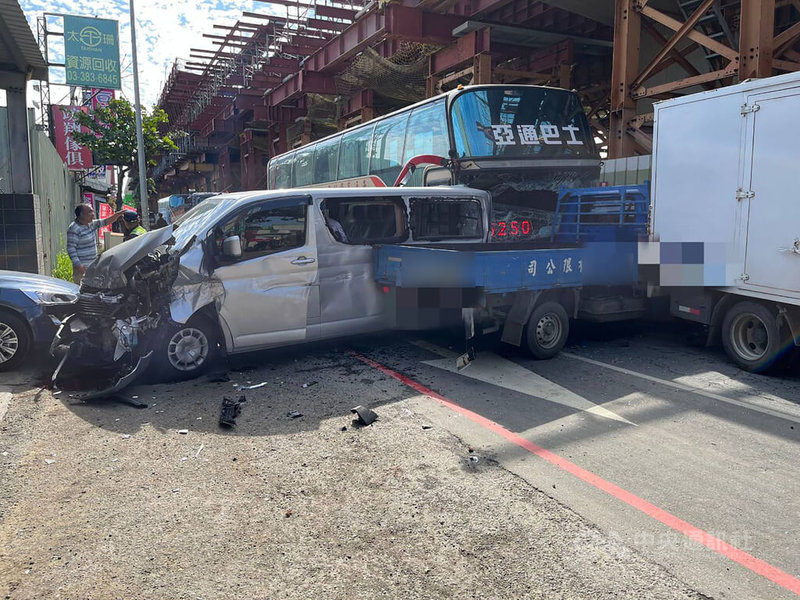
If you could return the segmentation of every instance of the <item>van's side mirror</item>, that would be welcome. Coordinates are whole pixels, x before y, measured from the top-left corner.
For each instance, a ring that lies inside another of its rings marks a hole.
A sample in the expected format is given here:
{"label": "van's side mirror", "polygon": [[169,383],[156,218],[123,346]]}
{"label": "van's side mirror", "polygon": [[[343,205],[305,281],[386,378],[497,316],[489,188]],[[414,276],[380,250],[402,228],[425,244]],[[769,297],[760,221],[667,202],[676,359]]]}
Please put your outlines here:
{"label": "van's side mirror", "polygon": [[225,258],[233,259],[237,259],[241,258],[242,254],[241,241],[239,236],[232,236],[225,238],[223,242],[222,253]]}

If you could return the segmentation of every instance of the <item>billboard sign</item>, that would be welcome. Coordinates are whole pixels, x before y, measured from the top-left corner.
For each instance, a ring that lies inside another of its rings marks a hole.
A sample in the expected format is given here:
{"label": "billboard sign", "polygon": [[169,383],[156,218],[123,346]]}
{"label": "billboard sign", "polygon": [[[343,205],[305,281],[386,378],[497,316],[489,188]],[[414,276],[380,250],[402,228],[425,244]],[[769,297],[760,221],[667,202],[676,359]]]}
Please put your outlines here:
{"label": "billboard sign", "polygon": [[88,108],[77,106],[58,106],[54,105],[52,123],[56,149],[68,168],[72,170],[89,169],[92,165],[92,155],[89,149],[79,145],[72,138],[72,132],[80,131],[80,126],[75,119],[74,114],[78,111],[88,112]]}
{"label": "billboard sign", "polygon": [[85,88],[83,94],[83,104],[90,107],[92,111],[95,110],[99,107],[103,108],[107,107],[110,101],[115,99],[115,90],[111,89]]}
{"label": "billboard sign", "polygon": [[64,19],[65,61],[66,83],[70,85],[115,89],[121,89],[119,54],[118,22],[114,20],[72,16],[66,15]]}

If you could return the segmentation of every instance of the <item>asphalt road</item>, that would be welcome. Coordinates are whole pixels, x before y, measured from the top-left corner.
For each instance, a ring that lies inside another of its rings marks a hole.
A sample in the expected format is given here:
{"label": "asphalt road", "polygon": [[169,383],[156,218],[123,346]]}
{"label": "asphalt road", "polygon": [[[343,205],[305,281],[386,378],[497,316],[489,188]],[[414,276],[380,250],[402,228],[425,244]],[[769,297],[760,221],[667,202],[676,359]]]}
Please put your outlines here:
{"label": "asphalt road", "polygon": [[[360,353],[410,378],[490,423],[441,405],[431,409],[441,423],[538,489],[559,500],[612,536],[660,564],[698,591],[716,598],[791,598],[800,593],[800,486],[797,475],[800,441],[800,379],[791,368],[772,376],[751,375],[732,366],[721,352],[687,346],[680,331],[662,327],[613,336],[613,326],[576,336],[562,355],[549,361],[533,361],[503,345],[483,344],[474,363],[457,373],[453,358],[463,350],[455,337],[409,337],[402,352],[367,346]],[[497,433],[494,423],[536,445],[527,449]],[[555,459],[549,461],[535,455],[536,447],[555,453]]]}
{"label": "asphalt road", "polygon": [[[227,438],[218,435],[215,420],[220,391],[232,384],[202,380],[153,387],[160,400],[145,412],[124,407],[80,406],[52,396],[39,420],[27,419],[16,403],[40,399],[35,383],[42,370],[11,377],[12,386],[0,387],[0,419],[9,411],[0,439],[10,450],[7,462],[20,455],[20,475],[58,466],[66,489],[94,471],[73,445],[76,464],[42,465],[34,448],[59,445],[50,415],[78,425],[95,462],[118,435],[141,437],[137,459],[145,473],[162,476],[164,447],[171,451],[175,431],[188,422],[202,452],[262,452],[248,441],[263,438],[261,421],[269,408],[286,423],[268,435],[303,453],[339,438],[339,424],[353,403],[369,404],[389,422],[421,421],[471,450],[465,460],[500,467],[528,490],[539,490],[582,518],[589,526],[567,528],[573,538],[557,551],[567,564],[566,550],[622,566],[636,554],[687,588],[713,598],[769,599],[796,598],[800,593],[800,485],[796,474],[800,433],[800,370],[793,366],[772,377],[748,374],[732,366],[720,351],[688,346],[682,330],[660,324],[643,330],[608,327],[575,332],[563,354],[549,361],[534,361],[512,348],[484,339],[473,364],[457,372],[454,359],[464,348],[456,334],[384,335],[242,356],[230,360],[233,379],[270,377],[264,402],[248,405],[246,420]],[[14,480],[8,471],[15,497],[39,501],[47,493]],[[382,461],[380,431],[376,429],[368,455]],[[181,486],[204,485],[202,470],[181,482]],[[295,421],[286,419],[286,409],[299,407],[307,416]],[[481,490],[487,501],[508,493],[502,489]],[[127,474],[133,490],[142,487],[137,470]],[[8,520],[3,528],[11,540],[18,525]],[[508,480],[486,478],[486,485],[510,486]],[[102,491],[127,497],[128,490]],[[23,453],[16,438],[31,446]],[[265,473],[273,472],[276,464],[268,462]],[[251,365],[255,371],[235,371]],[[371,463],[363,462],[366,477]]]}

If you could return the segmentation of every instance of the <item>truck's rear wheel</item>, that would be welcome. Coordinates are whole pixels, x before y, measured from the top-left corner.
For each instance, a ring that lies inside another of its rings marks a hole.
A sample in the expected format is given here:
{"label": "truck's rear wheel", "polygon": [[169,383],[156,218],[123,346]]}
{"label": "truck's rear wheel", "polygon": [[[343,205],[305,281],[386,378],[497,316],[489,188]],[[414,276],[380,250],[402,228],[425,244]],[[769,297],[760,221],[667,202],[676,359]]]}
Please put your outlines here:
{"label": "truck's rear wheel", "polygon": [[786,351],[790,344],[787,336],[782,334],[777,321],[776,314],[763,305],[755,302],[746,301],[737,303],[728,310],[723,320],[722,333],[723,346],[728,356],[741,368],[750,372],[759,373],[769,369]]}
{"label": "truck's rear wheel", "polygon": [[565,345],[569,332],[569,318],[564,308],[556,302],[545,302],[534,309],[528,321],[526,339],[528,349],[533,356],[538,359],[548,359],[558,354]]}

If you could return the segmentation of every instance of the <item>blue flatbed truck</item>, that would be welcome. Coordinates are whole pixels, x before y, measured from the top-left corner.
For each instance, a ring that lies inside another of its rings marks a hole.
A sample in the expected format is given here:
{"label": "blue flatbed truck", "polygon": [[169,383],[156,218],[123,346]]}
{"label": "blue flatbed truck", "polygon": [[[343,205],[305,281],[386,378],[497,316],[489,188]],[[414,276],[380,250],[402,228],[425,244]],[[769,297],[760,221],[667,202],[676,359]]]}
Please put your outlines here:
{"label": "blue flatbed truck", "polygon": [[563,347],[568,336],[570,318],[597,321],[619,320],[640,317],[645,311],[645,295],[638,293],[637,241],[646,231],[649,202],[646,185],[638,185],[560,190],[551,231],[547,237],[524,242],[453,245],[385,245],[376,247],[376,280],[392,294],[396,329],[418,329],[434,327],[462,318],[466,326],[468,352],[460,359],[462,367],[470,361],[470,341],[478,328],[485,333],[502,329],[501,341],[527,348],[534,357],[543,359],[555,356]]}

